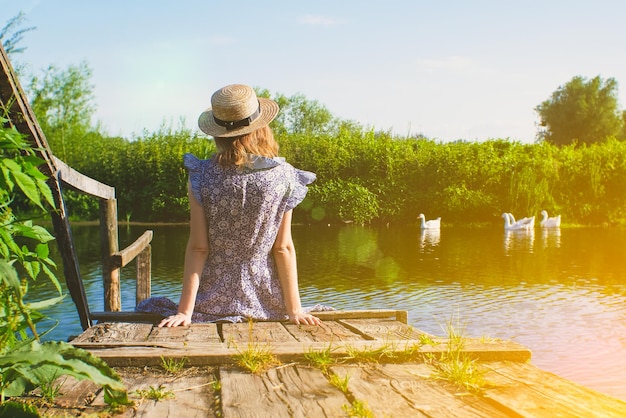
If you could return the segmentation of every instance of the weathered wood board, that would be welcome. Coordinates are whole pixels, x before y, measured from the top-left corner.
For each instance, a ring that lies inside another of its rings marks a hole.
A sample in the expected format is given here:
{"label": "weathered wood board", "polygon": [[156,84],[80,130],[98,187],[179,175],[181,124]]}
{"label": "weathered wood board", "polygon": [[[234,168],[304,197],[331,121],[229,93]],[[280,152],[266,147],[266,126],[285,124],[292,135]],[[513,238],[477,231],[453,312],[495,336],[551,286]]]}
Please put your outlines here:
{"label": "weathered wood board", "polygon": [[[268,349],[283,362],[301,361],[307,352],[331,350],[333,357],[345,357],[355,350],[362,350],[393,352],[412,352],[417,360],[429,354],[439,354],[448,350],[448,340],[444,338],[433,338],[396,319],[403,317],[392,311],[363,311],[363,318],[358,318],[355,311],[324,313],[324,320],[321,326],[297,325],[284,322],[268,322],[209,324],[193,324],[187,327],[160,328],[147,324],[121,323],[103,323],[92,327],[71,342],[76,346],[87,349],[114,366],[158,365],[163,357],[186,358],[190,365],[228,364],[241,351],[259,346]],[[463,351],[475,358],[484,361],[506,360],[525,361],[530,359],[531,353],[527,348],[510,341],[484,341],[477,339],[466,339]],[[427,336],[428,340],[420,337]]]}
{"label": "weathered wood board", "polygon": [[[325,313],[323,326],[307,326],[278,322],[260,322],[236,324],[193,324],[188,327],[160,328],[147,324],[123,323],[104,323],[91,327],[71,342],[96,354],[115,367],[125,383],[135,406],[112,416],[133,417],[313,417],[321,416],[430,417],[612,417],[626,417],[626,402],[596,392],[539,369],[529,362],[532,353],[526,348],[513,342],[465,338],[460,352],[477,361],[474,366],[484,377],[484,385],[470,390],[460,384],[454,384],[439,372],[437,360],[451,348],[449,339],[427,335],[409,326],[393,311],[364,312],[362,317],[352,311]],[[102,391],[91,383],[75,382],[63,386],[55,405],[42,408],[49,416],[85,416],[102,411],[105,407]],[[265,350],[275,356],[277,362],[266,371],[255,374],[238,367],[236,357],[246,350]],[[163,370],[164,359],[184,359],[187,367],[181,372],[172,375]],[[331,359],[328,368],[312,365],[306,357],[315,352],[328,354]],[[174,395],[157,401],[142,397],[150,390]]]}

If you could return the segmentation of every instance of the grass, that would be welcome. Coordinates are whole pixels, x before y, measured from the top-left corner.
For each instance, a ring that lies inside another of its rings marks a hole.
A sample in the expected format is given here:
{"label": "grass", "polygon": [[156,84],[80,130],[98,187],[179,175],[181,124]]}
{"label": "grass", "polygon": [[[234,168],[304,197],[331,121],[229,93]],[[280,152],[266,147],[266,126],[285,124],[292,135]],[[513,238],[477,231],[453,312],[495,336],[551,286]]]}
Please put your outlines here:
{"label": "grass", "polygon": [[329,367],[336,363],[336,361],[332,355],[332,347],[330,344],[328,347],[322,350],[314,350],[310,349],[304,353],[304,357],[308,362],[309,364],[322,370],[322,372],[327,373]]}
{"label": "grass", "polygon": [[157,402],[164,399],[174,398],[175,396],[173,392],[165,389],[164,385],[159,385],[158,387],[150,386],[148,390],[143,390],[139,389],[134,392],[142,399],[149,399],[157,401]]}
{"label": "grass", "polygon": [[421,356],[421,351],[422,343],[406,343],[402,348],[398,342],[384,342],[378,347],[367,347],[357,348],[346,344],[346,356],[344,360],[361,363],[377,363],[381,361],[395,363],[409,361]]}
{"label": "grass", "polygon": [[40,389],[42,397],[46,400],[50,402],[54,402],[59,393],[64,382],[59,382],[56,375],[49,381],[42,382],[39,389]]}
{"label": "grass", "polygon": [[181,371],[184,367],[188,360],[187,358],[182,358],[178,359],[171,357],[165,357],[161,356],[161,367],[167,372],[171,374],[175,374]]}
{"label": "grass", "polygon": [[241,367],[249,371],[254,374],[259,374],[264,372],[271,367],[280,363],[271,351],[271,347],[267,344],[262,345],[257,342],[253,341],[252,334],[253,326],[253,322],[249,320],[249,338],[246,348],[238,351],[234,358],[235,362]]}
{"label": "grass", "polygon": [[329,375],[329,380],[330,384],[342,391],[345,394],[349,393],[348,392],[348,388],[349,380],[350,376],[346,374],[343,378],[340,377],[336,374],[333,374]]}
{"label": "grass", "polygon": [[354,400],[351,405],[343,405],[342,409],[344,410],[349,417],[368,418],[373,418],[374,416],[373,412],[367,406],[366,402],[358,400]]}
{"label": "grass", "polygon": [[432,355],[428,357],[429,362],[437,370],[433,377],[443,379],[455,385],[471,392],[480,392],[487,383],[484,378],[484,372],[480,367],[477,361],[469,356],[464,350],[466,339],[464,336],[465,330],[465,324],[460,322],[458,318],[453,315],[450,319],[445,322],[444,329],[449,339],[447,349],[438,356]]}

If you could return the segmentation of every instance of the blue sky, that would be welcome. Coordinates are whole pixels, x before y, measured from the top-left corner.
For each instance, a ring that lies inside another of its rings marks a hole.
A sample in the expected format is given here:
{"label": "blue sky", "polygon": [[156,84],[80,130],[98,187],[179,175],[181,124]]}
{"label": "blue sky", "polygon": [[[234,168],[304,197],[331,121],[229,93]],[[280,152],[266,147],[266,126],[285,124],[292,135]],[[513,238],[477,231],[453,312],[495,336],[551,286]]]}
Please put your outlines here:
{"label": "blue sky", "polygon": [[209,105],[212,92],[226,84],[243,83],[289,96],[299,93],[326,106],[335,116],[399,135],[420,133],[440,141],[503,138],[525,142],[534,142],[539,117],[533,109],[574,76],[615,78],[620,85],[620,109],[626,108],[626,55],[623,51],[626,38],[626,2],[601,0],[589,1],[377,1],[332,0],[300,1],[110,0],[106,1],[64,0],[0,0],[0,26],[20,11],[26,12],[26,25],[37,29],[26,34],[21,45],[28,49],[14,58],[34,74],[52,64],[62,68],[85,61],[92,67],[98,119],[110,134],[129,137],[144,130],[156,131],[162,123],[178,126],[181,117],[187,126],[195,129],[198,114]]}

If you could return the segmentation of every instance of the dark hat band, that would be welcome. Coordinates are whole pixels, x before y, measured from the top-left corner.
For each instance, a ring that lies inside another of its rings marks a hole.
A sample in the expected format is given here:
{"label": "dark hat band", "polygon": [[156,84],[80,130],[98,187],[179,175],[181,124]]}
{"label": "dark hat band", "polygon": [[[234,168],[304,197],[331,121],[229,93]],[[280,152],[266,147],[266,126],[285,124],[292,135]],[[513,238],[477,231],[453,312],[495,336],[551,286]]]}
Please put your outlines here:
{"label": "dark hat band", "polygon": [[260,102],[259,105],[254,113],[247,117],[243,119],[235,121],[225,121],[218,118],[213,114],[213,118],[215,123],[223,127],[228,131],[244,126],[248,126],[255,120],[259,117],[261,108],[260,109]]}

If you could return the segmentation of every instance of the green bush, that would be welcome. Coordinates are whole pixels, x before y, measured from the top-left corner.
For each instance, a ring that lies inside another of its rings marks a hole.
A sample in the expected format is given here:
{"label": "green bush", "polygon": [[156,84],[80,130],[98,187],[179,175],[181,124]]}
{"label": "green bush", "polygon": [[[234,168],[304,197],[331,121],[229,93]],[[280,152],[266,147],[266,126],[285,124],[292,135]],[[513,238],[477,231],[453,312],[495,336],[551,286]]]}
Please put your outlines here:
{"label": "green bush", "polygon": [[[7,120],[0,117],[0,169],[2,173],[0,177],[0,416],[10,417],[34,413],[31,407],[15,402],[5,402],[7,397],[18,397],[35,389],[52,386],[58,377],[68,375],[81,379],[89,379],[103,386],[107,404],[130,404],[123,384],[115,372],[100,359],[67,343],[50,341],[41,343],[36,325],[44,316],[38,311],[59,302],[64,296],[54,272],[55,264],[49,257],[49,242],[55,238],[44,228],[35,224],[14,207],[15,201],[29,202],[29,207],[46,214],[46,208],[54,206],[52,194],[46,182],[46,178],[36,167],[43,163],[20,133],[13,128],[6,128]],[[24,299],[30,286],[40,285],[42,276],[57,289],[58,295],[47,300],[25,303]]]}

